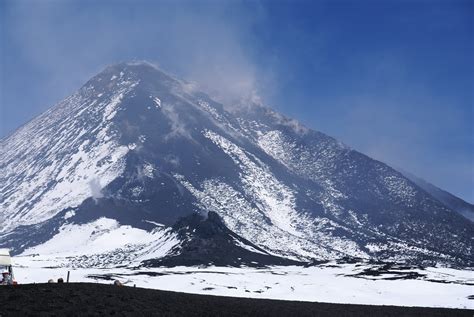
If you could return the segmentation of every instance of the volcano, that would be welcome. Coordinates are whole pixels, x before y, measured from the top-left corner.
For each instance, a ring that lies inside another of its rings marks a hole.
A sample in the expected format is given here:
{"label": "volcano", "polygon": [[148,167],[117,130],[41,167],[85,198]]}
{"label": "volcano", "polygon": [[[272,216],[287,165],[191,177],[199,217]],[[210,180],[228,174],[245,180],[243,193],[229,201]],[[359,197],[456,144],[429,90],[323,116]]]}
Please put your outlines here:
{"label": "volcano", "polygon": [[135,264],[148,266],[201,264],[238,265],[290,264],[339,259],[359,259],[424,264],[440,263],[455,266],[473,266],[474,223],[461,215],[443,200],[391,167],[354,150],[331,137],[308,128],[261,104],[249,101],[237,106],[221,104],[188,82],[178,79],[144,61],[111,65],[91,79],[76,92],[1,140],[0,167],[0,247],[9,247],[14,255],[69,251],[71,263],[77,266]]}

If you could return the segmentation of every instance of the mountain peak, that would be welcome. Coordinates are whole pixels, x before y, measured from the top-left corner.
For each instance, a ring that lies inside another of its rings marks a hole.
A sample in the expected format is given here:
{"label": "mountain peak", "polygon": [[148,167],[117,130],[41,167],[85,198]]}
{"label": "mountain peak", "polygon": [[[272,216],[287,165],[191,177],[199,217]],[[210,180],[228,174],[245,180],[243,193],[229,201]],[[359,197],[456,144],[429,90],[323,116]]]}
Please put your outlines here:
{"label": "mountain peak", "polygon": [[107,66],[102,71],[92,78],[82,87],[82,91],[86,90],[87,91],[94,90],[99,93],[103,93],[124,85],[133,83],[138,84],[151,90],[158,85],[164,85],[169,88],[173,87],[177,87],[182,84],[182,82],[158,67],[157,65],[147,61],[132,61],[128,62],[121,62]]}
{"label": "mountain peak", "polygon": [[118,74],[121,72],[132,71],[139,73],[140,72],[152,72],[167,73],[161,69],[158,65],[151,62],[144,60],[139,61],[126,61],[120,62],[113,64],[107,66],[103,71]]}

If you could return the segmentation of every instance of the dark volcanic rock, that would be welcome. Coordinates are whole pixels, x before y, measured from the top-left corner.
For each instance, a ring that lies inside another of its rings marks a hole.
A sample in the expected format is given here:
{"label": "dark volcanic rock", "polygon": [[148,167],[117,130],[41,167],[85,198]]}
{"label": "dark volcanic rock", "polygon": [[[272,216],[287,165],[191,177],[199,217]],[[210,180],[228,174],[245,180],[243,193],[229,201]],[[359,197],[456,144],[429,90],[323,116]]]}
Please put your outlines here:
{"label": "dark volcanic rock", "polygon": [[213,212],[209,212],[205,217],[199,214],[194,214],[179,220],[173,227],[181,238],[183,242],[172,254],[160,259],[154,259],[143,262],[145,266],[174,266],[181,265],[190,266],[197,265],[238,266],[243,265],[256,267],[273,264],[274,265],[295,265],[303,263],[271,255],[262,249],[236,234],[227,228],[217,214]]}
{"label": "dark volcanic rock", "polygon": [[319,303],[224,297],[188,294],[129,287],[120,287],[111,285],[93,284],[72,284],[34,284],[11,287],[5,286],[0,288],[0,316],[108,316],[112,315],[121,316],[272,316],[364,316],[383,316],[390,317],[411,316],[438,317],[461,316],[472,317],[473,310],[453,309],[360,305]]}

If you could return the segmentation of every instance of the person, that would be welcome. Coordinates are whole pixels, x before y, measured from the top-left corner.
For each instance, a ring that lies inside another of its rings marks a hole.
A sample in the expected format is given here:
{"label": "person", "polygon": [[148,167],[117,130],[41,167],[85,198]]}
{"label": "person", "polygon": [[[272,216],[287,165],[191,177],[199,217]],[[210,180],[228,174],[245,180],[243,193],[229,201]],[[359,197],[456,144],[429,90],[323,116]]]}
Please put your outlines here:
{"label": "person", "polygon": [[6,270],[2,272],[2,281],[0,283],[2,285],[12,285],[13,283],[12,278],[11,280],[10,272]]}

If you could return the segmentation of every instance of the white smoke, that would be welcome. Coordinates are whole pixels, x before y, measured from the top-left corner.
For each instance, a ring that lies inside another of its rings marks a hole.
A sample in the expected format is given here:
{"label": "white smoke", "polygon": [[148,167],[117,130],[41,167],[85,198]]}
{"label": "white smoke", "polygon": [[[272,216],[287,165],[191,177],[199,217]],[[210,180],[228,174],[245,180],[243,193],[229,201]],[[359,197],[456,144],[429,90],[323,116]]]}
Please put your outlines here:
{"label": "white smoke", "polygon": [[91,199],[92,197],[96,203],[97,201],[97,200],[105,196],[103,195],[102,191],[102,187],[99,180],[96,178],[95,178],[88,182],[91,195]]}

